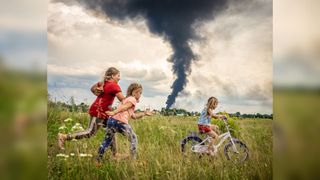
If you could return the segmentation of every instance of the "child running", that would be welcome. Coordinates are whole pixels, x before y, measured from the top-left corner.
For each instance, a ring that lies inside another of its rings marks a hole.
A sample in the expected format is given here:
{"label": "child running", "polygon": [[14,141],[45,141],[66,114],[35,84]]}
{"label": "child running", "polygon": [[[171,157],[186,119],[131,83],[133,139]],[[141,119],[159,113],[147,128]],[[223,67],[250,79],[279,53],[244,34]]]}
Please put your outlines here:
{"label": "child running", "polygon": [[218,102],[217,98],[213,97],[210,97],[207,102],[206,106],[205,107],[201,113],[200,117],[198,121],[198,128],[200,133],[205,133],[211,137],[212,137],[211,141],[210,141],[207,153],[211,155],[214,155],[217,151],[217,149],[213,149],[213,146],[215,141],[218,136],[217,129],[219,128],[215,125],[211,125],[211,118],[222,119],[227,117],[224,115],[217,115],[212,111],[215,110],[218,104]]}
{"label": "child running", "polygon": [[[66,140],[69,141],[75,139],[89,138],[96,134],[97,130],[102,126],[109,116],[104,112],[110,110],[113,103],[115,97],[117,97],[120,102],[125,98],[122,93],[121,89],[118,83],[120,79],[120,71],[114,67],[110,67],[105,73],[105,75],[102,81],[92,87],[91,90],[97,97],[96,99],[90,107],[89,111],[90,117],[88,128],[84,131],[77,132],[72,134],[66,134],[58,133],[58,144],[60,149],[64,149],[64,144]],[[117,156],[116,143],[114,139],[112,147],[113,155]]]}
{"label": "child running", "polygon": [[150,116],[154,114],[150,111],[146,111],[138,113],[134,113],[137,102],[138,103],[142,93],[142,86],[137,83],[132,83],[128,88],[126,97],[119,105],[116,110],[105,112],[111,117],[108,119],[105,139],[100,146],[99,151],[98,149],[97,165],[101,165],[100,163],[102,159],[104,153],[111,143],[116,132],[118,132],[126,136],[130,142],[131,147],[130,149],[132,158],[136,159],[137,149],[137,139],[136,135],[131,127],[128,122],[129,119],[136,119],[141,118],[146,115]]}

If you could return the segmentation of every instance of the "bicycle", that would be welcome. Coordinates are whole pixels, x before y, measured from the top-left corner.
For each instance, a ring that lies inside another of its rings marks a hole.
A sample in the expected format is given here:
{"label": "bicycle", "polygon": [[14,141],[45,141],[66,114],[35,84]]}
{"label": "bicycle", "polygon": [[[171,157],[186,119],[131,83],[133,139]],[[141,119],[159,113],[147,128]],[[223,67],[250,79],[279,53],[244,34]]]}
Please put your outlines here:
{"label": "bicycle", "polygon": [[[213,145],[215,150],[217,151],[225,141],[229,139],[229,141],[224,147],[224,153],[227,159],[232,161],[235,162],[241,162],[246,161],[249,157],[249,150],[244,142],[240,141],[239,139],[233,138],[230,132],[230,129],[229,124],[226,118],[222,120],[224,122],[226,126],[227,132],[224,133],[218,136],[216,143],[214,143],[218,145]],[[181,142],[181,150],[184,155],[185,155],[189,152],[194,153],[206,154],[208,147],[208,145],[212,137],[206,135],[206,138],[203,140],[200,138],[197,132],[191,132],[191,134],[184,138]],[[189,149],[188,146],[191,142],[191,146]],[[202,134],[206,134],[204,133],[199,133]]]}

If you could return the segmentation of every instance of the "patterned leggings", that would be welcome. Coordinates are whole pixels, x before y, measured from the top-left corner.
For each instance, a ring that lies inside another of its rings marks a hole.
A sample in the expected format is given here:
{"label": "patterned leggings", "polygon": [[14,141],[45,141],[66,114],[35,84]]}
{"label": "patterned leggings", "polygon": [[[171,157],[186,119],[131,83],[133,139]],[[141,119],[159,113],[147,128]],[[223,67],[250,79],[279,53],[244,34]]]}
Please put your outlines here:
{"label": "patterned leggings", "polygon": [[[67,140],[77,139],[88,138],[89,138],[95,135],[98,130],[102,125],[103,127],[104,119],[96,118],[98,117],[92,117],[91,115],[88,127],[85,131],[82,131],[76,132],[72,134],[68,134],[67,136]],[[111,151],[112,149],[113,154],[116,154],[117,150],[115,137],[114,135],[111,146]]]}
{"label": "patterned leggings", "polygon": [[99,151],[98,149],[99,158],[101,159],[105,151],[113,141],[113,138],[116,132],[118,132],[126,136],[130,142],[131,146],[130,148],[131,154],[133,158],[136,158],[137,144],[137,139],[136,135],[130,125],[128,124],[123,123],[115,119],[111,118],[109,118],[107,124],[106,135],[104,140],[100,146]]}

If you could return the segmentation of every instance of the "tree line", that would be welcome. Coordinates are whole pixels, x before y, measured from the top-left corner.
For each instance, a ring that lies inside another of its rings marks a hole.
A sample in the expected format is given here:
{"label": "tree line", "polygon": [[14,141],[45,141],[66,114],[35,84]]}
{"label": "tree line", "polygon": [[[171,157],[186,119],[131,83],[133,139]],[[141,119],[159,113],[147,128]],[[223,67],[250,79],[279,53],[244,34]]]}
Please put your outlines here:
{"label": "tree line", "polygon": [[[158,112],[162,115],[167,116],[200,116],[200,112],[194,111],[192,111],[190,112],[184,109],[173,108],[171,109],[166,108],[162,108],[160,112]],[[238,119],[245,118],[258,118],[273,119],[273,114],[263,114],[259,113],[251,114],[241,114],[240,112],[232,113],[222,112],[218,112],[221,114],[227,114],[231,117],[240,118]]]}
{"label": "tree line", "polygon": [[[48,95],[48,105],[54,106],[59,108],[59,109],[71,112],[88,112],[89,107],[90,106],[86,104],[82,102],[83,103],[77,104],[75,102],[74,97],[71,97],[68,103],[59,101],[56,102],[51,100],[50,95]],[[157,114],[159,114],[165,116],[200,116],[200,112],[196,111],[191,111],[191,112],[184,109],[178,108],[163,108],[159,111],[160,110],[155,110]],[[254,118],[269,119],[273,119],[273,114],[263,114],[259,113],[251,114],[241,114],[240,112],[232,113],[222,112],[217,113],[220,114],[228,114],[229,117],[241,119],[244,118]],[[136,112],[140,112],[143,110],[137,109]]]}

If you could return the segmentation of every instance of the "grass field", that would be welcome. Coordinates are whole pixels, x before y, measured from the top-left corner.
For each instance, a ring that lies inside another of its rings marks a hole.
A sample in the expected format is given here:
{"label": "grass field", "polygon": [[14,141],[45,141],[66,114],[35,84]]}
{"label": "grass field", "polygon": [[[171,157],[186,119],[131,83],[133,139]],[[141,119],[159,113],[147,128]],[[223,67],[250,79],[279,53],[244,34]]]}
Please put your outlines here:
{"label": "grass field", "polygon": [[[138,160],[123,159],[117,160],[112,158],[110,149],[104,154],[104,164],[100,167],[96,167],[94,163],[98,148],[104,137],[104,130],[100,130],[93,138],[66,142],[66,150],[62,151],[58,149],[57,142],[57,134],[65,119],[69,118],[73,119],[73,124],[77,122],[81,123],[85,129],[88,122],[88,115],[83,113],[73,113],[61,111],[58,108],[48,107],[48,124],[47,128],[48,134],[48,179],[265,179],[272,179],[272,120],[264,119],[249,119],[237,120],[240,131],[238,138],[246,143],[250,151],[250,156],[248,161],[242,164],[235,164],[227,160],[223,153],[223,148],[220,149],[218,155],[214,158],[206,156],[201,158],[196,154],[184,158],[180,151],[180,142],[182,138],[189,134],[189,131],[197,131],[197,117],[178,117],[162,116],[158,115],[137,120],[129,121],[138,137]],[[116,135],[119,153],[129,153],[129,142],[120,134]],[[81,158],[80,153],[93,155]],[[69,155],[69,157],[56,156],[59,154]]]}

